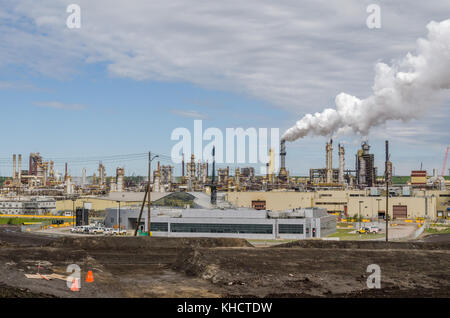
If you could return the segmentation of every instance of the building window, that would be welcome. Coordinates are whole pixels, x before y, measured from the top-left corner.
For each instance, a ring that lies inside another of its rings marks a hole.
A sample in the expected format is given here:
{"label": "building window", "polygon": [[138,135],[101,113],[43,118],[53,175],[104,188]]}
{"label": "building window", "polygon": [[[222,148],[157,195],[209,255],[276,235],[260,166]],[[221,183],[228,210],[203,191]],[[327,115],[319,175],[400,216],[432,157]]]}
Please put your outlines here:
{"label": "building window", "polygon": [[279,234],[303,234],[304,230],[304,225],[302,224],[279,224]]}
{"label": "building window", "polygon": [[156,232],[168,232],[168,223],[160,222],[151,222],[150,228],[151,226],[151,231]]}
{"label": "building window", "polygon": [[273,226],[270,224],[216,224],[194,223],[171,223],[170,227],[172,232],[197,233],[236,233],[259,234],[273,234]]}

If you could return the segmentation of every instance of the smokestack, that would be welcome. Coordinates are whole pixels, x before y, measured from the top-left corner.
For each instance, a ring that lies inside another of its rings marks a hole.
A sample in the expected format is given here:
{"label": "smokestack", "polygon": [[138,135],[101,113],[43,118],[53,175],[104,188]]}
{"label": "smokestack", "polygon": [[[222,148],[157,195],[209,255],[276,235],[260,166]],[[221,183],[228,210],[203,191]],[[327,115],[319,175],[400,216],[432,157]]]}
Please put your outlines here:
{"label": "smokestack", "polygon": [[86,184],[86,168],[83,168],[82,171],[82,186],[83,188]]}
{"label": "smokestack", "polygon": [[332,183],[333,181],[332,159],[332,149],[333,151],[332,143],[332,139],[330,139],[330,142],[326,144],[326,182],[328,183]]}
{"label": "smokestack", "polygon": [[280,147],[280,153],[281,169],[285,169],[285,165],[286,149],[285,140],[281,140]]}
{"label": "smokestack", "polygon": [[13,172],[12,177],[14,181],[16,178],[16,154],[13,154]]}
{"label": "smokestack", "polygon": [[21,178],[22,168],[21,169],[22,156],[20,153],[18,156],[18,177],[19,183],[21,182]]}
{"label": "smokestack", "polygon": [[66,180],[68,176],[68,164],[66,161],[65,166],[65,175],[64,180]]}
{"label": "smokestack", "polygon": [[339,156],[339,175],[338,180],[340,185],[344,185],[344,171],[345,159],[344,155],[345,155],[344,147],[339,144],[338,146]]}
{"label": "smokestack", "polygon": [[280,143],[280,159],[281,165],[279,173],[279,180],[283,183],[285,183],[287,180],[288,175],[287,174],[285,161],[286,155],[286,148],[285,141],[283,138]]}
{"label": "smokestack", "polygon": [[54,178],[55,175],[54,170],[54,162],[52,161],[50,161],[50,177],[53,178]]}
{"label": "smokestack", "polygon": [[213,147],[212,152],[213,161],[212,168],[212,173],[211,192],[211,203],[212,205],[216,205],[217,199],[217,191],[215,183],[215,147]]}
{"label": "smokestack", "polygon": [[185,175],[185,165],[184,156],[184,152],[182,155],[182,177],[186,176]]}

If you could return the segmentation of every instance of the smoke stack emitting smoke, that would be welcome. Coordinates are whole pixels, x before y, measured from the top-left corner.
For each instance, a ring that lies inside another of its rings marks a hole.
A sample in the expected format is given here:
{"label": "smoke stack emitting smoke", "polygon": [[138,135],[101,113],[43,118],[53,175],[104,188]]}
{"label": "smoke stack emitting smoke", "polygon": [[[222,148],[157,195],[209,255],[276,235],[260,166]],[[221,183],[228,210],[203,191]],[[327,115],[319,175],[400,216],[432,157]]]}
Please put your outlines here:
{"label": "smoke stack emitting smoke", "polygon": [[407,54],[403,60],[390,66],[383,63],[377,63],[375,69],[375,76],[372,95],[362,100],[345,93],[337,95],[335,101],[336,109],[327,108],[321,113],[307,114],[284,133],[281,140],[292,141],[310,135],[328,136],[334,134],[338,134],[349,130],[366,136],[371,128],[384,123],[389,120],[408,120],[416,118],[424,112],[430,105],[434,96],[442,90],[450,88],[450,20],[445,20],[439,23],[432,21],[427,25],[428,33],[427,39],[418,39],[417,44],[417,55]]}

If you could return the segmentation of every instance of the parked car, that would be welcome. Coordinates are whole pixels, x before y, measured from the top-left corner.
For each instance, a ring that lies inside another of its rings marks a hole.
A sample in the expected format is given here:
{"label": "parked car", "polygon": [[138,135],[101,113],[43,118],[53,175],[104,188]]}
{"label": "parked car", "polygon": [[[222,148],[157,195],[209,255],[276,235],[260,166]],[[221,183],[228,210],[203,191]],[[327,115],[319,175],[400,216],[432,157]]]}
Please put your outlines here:
{"label": "parked car", "polygon": [[76,227],[72,227],[70,230],[71,233],[84,233],[85,231],[85,226],[74,226]]}
{"label": "parked car", "polygon": [[378,227],[376,226],[373,226],[369,227],[369,233],[380,233],[381,231],[382,230]]}
{"label": "parked car", "polygon": [[113,235],[113,229],[111,228],[104,228],[104,234],[107,235]]}
{"label": "parked car", "polygon": [[89,230],[89,234],[103,234],[104,232],[104,230],[100,227],[90,227]]}
{"label": "parked car", "polygon": [[112,229],[112,235],[126,235],[127,233],[127,231],[123,229],[122,230],[116,229]]}
{"label": "parked car", "polygon": [[370,229],[367,227],[362,227],[356,232],[360,234],[365,234],[369,233]]}

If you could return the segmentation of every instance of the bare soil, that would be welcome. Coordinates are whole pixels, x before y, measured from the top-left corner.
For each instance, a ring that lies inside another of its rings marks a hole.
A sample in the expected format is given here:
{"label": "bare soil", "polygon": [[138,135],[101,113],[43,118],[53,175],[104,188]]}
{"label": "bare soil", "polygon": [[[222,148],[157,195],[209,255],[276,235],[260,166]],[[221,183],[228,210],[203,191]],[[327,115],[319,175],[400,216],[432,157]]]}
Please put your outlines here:
{"label": "bare soil", "polygon": [[[390,243],[370,241],[355,242],[317,241],[298,241],[270,247],[254,247],[245,240],[237,239],[130,237],[64,237],[20,232],[20,228],[12,226],[1,226],[0,231],[0,297],[226,297],[433,297],[450,297],[450,240],[424,238],[415,242],[394,242]],[[72,292],[63,280],[27,279],[24,274],[53,274],[69,275],[65,271],[69,264],[78,264],[81,269],[81,288],[79,292]],[[378,264],[381,269],[381,289],[373,290],[367,288],[366,281],[369,274],[366,270],[369,264]],[[88,270],[94,272],[94,283],[84,282]]]}

